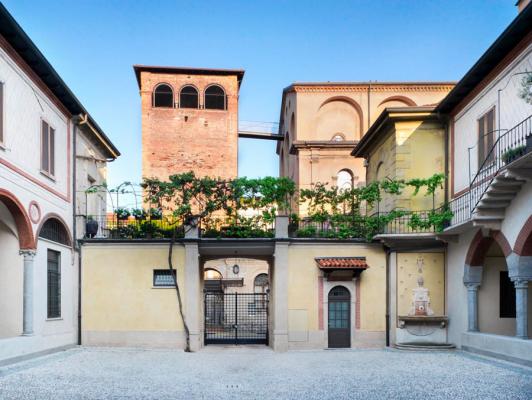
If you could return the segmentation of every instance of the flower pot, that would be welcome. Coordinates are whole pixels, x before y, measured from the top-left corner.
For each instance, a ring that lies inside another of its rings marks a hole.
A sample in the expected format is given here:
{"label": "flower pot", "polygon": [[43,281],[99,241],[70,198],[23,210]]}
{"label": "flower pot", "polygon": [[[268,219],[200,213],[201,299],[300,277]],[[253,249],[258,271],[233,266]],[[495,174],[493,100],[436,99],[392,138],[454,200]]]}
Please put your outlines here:
{"label": "flower pot", "polygon": [[97,221],[91,219],[86,222],[86,237],[87,235],[90,239],[91,238],[95,237],[98,232],[98,229],[99,225]]}
{"label": "flower pot", "polygon": [[525,152],[527,153],[532,151],[532,133],[526,137],[526,148]]}

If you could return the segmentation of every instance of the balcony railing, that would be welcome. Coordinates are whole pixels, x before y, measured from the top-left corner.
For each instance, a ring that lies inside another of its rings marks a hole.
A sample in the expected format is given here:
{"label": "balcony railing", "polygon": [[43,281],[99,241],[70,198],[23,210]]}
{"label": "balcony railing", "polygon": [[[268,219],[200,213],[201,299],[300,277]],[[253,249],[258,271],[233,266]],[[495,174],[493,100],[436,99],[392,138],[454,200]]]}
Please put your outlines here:
{"label": "balcony railing", "polygon": [[132,217],[125,219],[118,219],[116,215],[106,215],[102,216],[94,216],[88,217],[80,216],[78,221],[85,224],[84,238],[95,239],[115,239],[119,240],[144,239],[171,239],[175,231],[176,238],[180,238],[184,236],[184,230],[182,224],[178,221],[173,221],[166,218],[156,219],[151,219],[147,218],[141,219],[136,219]]}
{"label": "balcony railing", "polygon": [[470,193],[469,191],[455,198],[448,203],[448,207],[453,214],[453,216],[449,224],[451,226],[458,225],[466,222],[471,219],[471,213],[470,206],[471,202],[470,197]]}
{"label": "balcony railing", "polygon": [[527,150],[527,137],[532,136],[532,115],[531,115],[511,129],[499,136],[489,151],[479,168],[477,173],[471,182],[470,187],[470,212],[473,212],[494,178],[503,167],[526,154]]}

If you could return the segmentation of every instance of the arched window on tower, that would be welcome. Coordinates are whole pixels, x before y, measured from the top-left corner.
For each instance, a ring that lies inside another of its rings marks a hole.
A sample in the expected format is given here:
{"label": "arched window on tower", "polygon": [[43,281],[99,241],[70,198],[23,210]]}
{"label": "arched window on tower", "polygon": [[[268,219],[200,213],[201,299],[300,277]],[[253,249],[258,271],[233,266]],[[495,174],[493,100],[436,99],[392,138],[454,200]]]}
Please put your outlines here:
{"label": "arched window on tower", "polygon": [[224,89],[217,85],[211,85],[205,90],[205,94],[204,99],[205,109],[211,109],[226,110],[226,97]]}
{"label": "arched window on tower", "polygon": [[154,89],[153,96],[153,106],[158,107],[173,108],[174,101],[174,97],[172,88],[167,84],[160,84]]}
{"label": "arched window on tower", "polygon": [[353,175],[350,170],[345,169],[338,171],[337,178],[337,186],[339,190],[348,190],[352,188],[353,186]]}
{"label": "arched window on tower", "polygon": [[182,88],[180,92],[179,103],[179,108],[193,108],[197,109],[199,103],[198,98],[199,98],[197,89],[194,87],[189,85]]}

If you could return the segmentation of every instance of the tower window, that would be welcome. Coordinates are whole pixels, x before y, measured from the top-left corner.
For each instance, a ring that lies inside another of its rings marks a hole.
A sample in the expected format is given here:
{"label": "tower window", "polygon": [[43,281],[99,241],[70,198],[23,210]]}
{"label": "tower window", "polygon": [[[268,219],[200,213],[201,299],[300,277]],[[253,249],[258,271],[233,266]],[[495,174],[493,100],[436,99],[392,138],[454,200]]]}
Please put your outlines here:
{"label": "tower window", "polygon": [[166,84],[159,84],[155,89],[153,95],[153,107],[160,107],[173,108],[174,97],[172,88]]}
{"label": "tower window", "polygon": [[186,86],[181,89],[179,100],[179,108],[198,108],[198,91],[192,86]]}
{"label": "tower window", "polygon": [[225,92],[219,85],[213,85],[208,87],[205,91],[205,109],[211,109],[226,110],[226,97]]}

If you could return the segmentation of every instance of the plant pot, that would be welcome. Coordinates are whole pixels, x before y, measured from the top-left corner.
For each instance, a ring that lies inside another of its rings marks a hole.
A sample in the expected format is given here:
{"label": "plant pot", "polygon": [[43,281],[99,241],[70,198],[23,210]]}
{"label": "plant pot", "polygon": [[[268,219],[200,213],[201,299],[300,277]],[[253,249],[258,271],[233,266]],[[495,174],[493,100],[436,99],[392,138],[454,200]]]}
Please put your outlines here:
{"label": "plant pot", "polygon": [[527,153],[532,151],[532,133],[526,137],[526,148],[525,152]]}
{"label": "plant pot", "polygon": [[97,221],[93,220],[88,220],[86,223],[86,236],[90,237],[88,238],[93,238],[98,232],[99,225]]}

